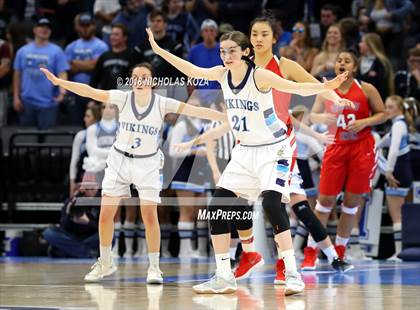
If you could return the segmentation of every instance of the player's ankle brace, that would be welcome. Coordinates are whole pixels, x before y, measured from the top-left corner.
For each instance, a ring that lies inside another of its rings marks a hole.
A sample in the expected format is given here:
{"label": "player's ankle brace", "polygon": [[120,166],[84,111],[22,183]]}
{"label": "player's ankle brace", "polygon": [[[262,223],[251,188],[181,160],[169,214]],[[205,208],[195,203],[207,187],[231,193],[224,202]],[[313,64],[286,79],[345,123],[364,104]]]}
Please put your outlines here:
{"label": "player's ankle brace", "polygon": [[286,209],[285,204],[281,202],[282,194],[278,192],[272,191],[268,191],[263,194],[263,198],[262,205],[266,214],[266,215],[270,222],[273,228],[274,234],[275,235],[290,229],[290,224],[288,215]]}
{"label": "player's ankle brace", "polygon": [[227,212],[231,210],[231,205],[228,200],[232,199],[236,199],[236,195],[232,192],[228,190],[221,188],[217,188],[214,193],[213,197],[208,207],[208,211],[210,214],[210,231],[212,235],[218,235],[223,234],[230,233],[230,222],[231,221],[227,220],[228,214]]}
{"label": "player's ankle brace", "polygon": [[291,206],[294,212],[300,221],[302,221],[315,241],[318,242],[325,240],[327,237],[327,233],[325,229],[319,220],[310,208],[308,201],[303,201]]}

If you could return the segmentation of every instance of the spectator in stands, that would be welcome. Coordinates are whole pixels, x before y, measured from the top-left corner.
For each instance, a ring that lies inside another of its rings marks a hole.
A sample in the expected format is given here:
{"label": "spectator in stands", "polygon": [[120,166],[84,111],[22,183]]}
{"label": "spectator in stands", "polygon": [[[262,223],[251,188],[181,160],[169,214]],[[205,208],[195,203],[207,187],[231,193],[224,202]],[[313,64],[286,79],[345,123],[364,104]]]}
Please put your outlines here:
{"label": "spectator in stands", "polygon": [[361,37],[360,31],[359,29],[359,25],[356,19],[352,17],[347,17],[342,19],[341,19],[339,23],[340,29],[343,39],[345,43],[345,48],[348,50],[357,50],[359,41],[360,41]]}
{"label": "spectator in stands", "polygon": [[119,0],[96,0],[94,4],[94,15],[97,21],[101,28],[102,37],[104,41],[109,42],[109,37],[111,33],[111,28],[112,22],[119,12],[121,8]]}
{"label": "spectator in stands", "polygon": [[231,23],[234,29],[244,33],[248,33],[250,23],[253,19],[261,14],[261,1],[257,0],[250,0],[246,1],[240,0],[219,0],[218,11],[219,16],[221,22],[226,23]]}
{"label": "spectator in stands", "polygon": [[407,63],[407,69],[398,71],[395,76],[395,92],[403,98],[408,97],[414,97],[418,100],[420,100],[420,47],[409,49]]}
{"label": "spectator in stands", "polygon": [[130,30],[127,43],[129,48],[133,48],[136,44],[141,44],[147,40],[145,29],[147,27],[148,15],[153,8],[150,3],[143,0],[127,0],[122,10],[115,18],[112,23],[113,24],[121,23],[126,26],[126,28]]}
{"label": "spectator in stands", "polygon": [[109,152],[116,138],[118,128],[117,115],[117,109],[115,105],[105,104],[102,112],[102,116],[100,121],[90,126],[86,129],[86,145],[87,157],[84,158],[83,165],[83,169],[87,172],[94,174],[99,184],[102,184],[106,162]]}
{"label": "spectator in stands", "polygon": [[192,45],[196,43],[200,35],[199,28],[196,22],[190,13],[184,9],[184,0],[165,0],[163,3],[162,11],[166,13],[167,17],[167,23],[166,32],[175,42],[183,44],[183,50],[187,53]]}
{"label": "spectator in stands", "polygon": [[[208,68],[223,64],[220,57],[219,44],[216,40],[218,33],[218,26],[214,20],[206,19],[201,25],[201,35],[203,39],[203,42],[192,47],[188,56],[188,60],[192,63],[198,66]],[[197,95],[204,106],[208,106],[213,102],[217,95],[220,88],[219,84],[215,81],[206,81],[208,82],[196,86],[197,91]],[[190,93],[194,90],[194,86],[191,86]]]}
{"label": "spectator in stands", "polygon": [[66,201],[61,211],[60,226],[47,228],[43,233],[43,237],[50,245],[49,252],[49,256],[63,258],[95,258],[99,255],[98,243],[99,245],[98,228],[99,209],[100,205],[98,200],[97,205],[92,206],[92,199],[97,195],[98,187],[94,177],[86,175],[83,182],[82,188]]}
{"label": "spectator in stands", "polygon": [[92,100],[88,105],[85,112],[84,121],[85,129],[79,131],[75,136],[73,141],[71,159],[69,172],[70,184],[70,193],[69,197],[72,197],[75,193],[77,189],[77,184],[81,183],[84,172],[83,165],[83,159],[87,156],[86,145],[86,128],[87,128],[100,120],[101,116],[101,107],[94,102]]}
{"label": "spectator in stands", "polygon": [[274,14],[276,29],[277,33],[276,44],[273,45],[273,54],[279,56],[280,54],[280,48],[287,46],[292,42],[293,37],[291,32],[287,31],[283,28],[282,19],[279,14]]}
{"label": "spectator in stands", "polygon": [[316,77],[320,79],[324,77],[331,78],[335,76],[334,69],[336,59],[340,51],[344,50],[344,41],[338,24],[334,24],[329,27],[324,41],[322,45],[322,49],[320,53],[314,58],[313,65],[311,70],[311,74]]}
{"label": "spectator in stands", "polygon": [[218,0],[186,0],[185,3],[185,9],[192,14],[192,15],[199,26],[204,20],[209,18],[215,20],[218,18]]}
{"label": "spectator in stands", "polygon": [[[104,52],[108,51],[108,47],[106,43],[94,36],[96,28],[94,18],[88,13],[84,13],[76,16],[74,22],[76,30],[79,36],[79,39],[71,43],[66,47],[65,52],[68,61],[70,65],[69,78],[73,81],[88,84],[90,83],[91,75],[98,59]],[[72,94],[72,101],[69,108],[70,111],[69,116],[71,124],[80,125],[83,123],[83,116],[88,100],[87,98],[82,97]]]}
{"label": "spectator in stands", "polygon": [[41,66],[47,68],[62,78],[67,79],[67,70],[69,70],[69,66],[63,51],[59,46],[49,42],[51,31],[51,24],[49,20],[44,17],[38,20],[33,29],[35,37],[34,42],[29,43],[18,50],[14,63],[13,89],[14,95],[14,109],[21,114],[21,124],[25,126],[35,126],[39,129],[47,129],[55,125],[58,109],[58,105],[62,100],[66,90],[54,86],[50,83],[39,69]]}
{"label": "spectator in stands", "polygon": [[0,19],[0,128],[7,124],[7,118],[9,89],[11,84],[11,77],[10,73],[11,71],[12,51],[12,47],[10,43],[6,39],[6,29],[2,25]]}
{"label": "spectator in stands", "polygon": [[327,33],[330,27],[331,26],[337,23],[338,19],[337,7],[333,5],[327,4],[323,6],[322,7],[320,13],[320,22],[321,42],[325,42],[324,41],[327,35]]}
{"label": "spectator in stands", "polygon": [[[176,78],[182,77],[182,74],[175,68],[160,56],[154,53],[148,40],[147,40],[133,49],[133,63],[149,62],[153,66],[156,78],[165,78],[163,77],[171,78],[173,83]],[[173,40],[166,32],[167,22],[166,14],[163,11],[155,10],[149,14],[151,32],[153,32],[156,42],[163,48],[168,51],[175,54],[180,57],[182,57],[182,44]],[[169,85],[163,85],[161,84],[156,86],[161,89],[162,87],[167,91],[166,95],[179,100],[185,100],[186,94],[186,84],[184,87]]]}
{"label": "spectator in stands", "polygon": [[414,11],[415,7],[410,0],[373,0],[368,2],[367,6],[366,15],[368,19],[374,22],[376,30],[381,36],[385,49],[387,55],[397,64],[403,53],[404,49],[403,49],[405,37],[406,20],[410,13]]}
{"label": "spectator in stands", "polygon": [[359,69],[360,75],[360,79],[373,85],[377,88],[380,94],[383,99],[394,93],[394,77],[392,65],[386,56],[382,42],[382,41],[379,35],[375,33],[368,33],[363,36],[359,44],[360,60],[360,65]]}
{"label": "spectator in stands", "polygon": [[[317,49],[313,47],[311,36],[310,38],[309,28],[307,24],[303,22],[297,22],[292,29],[293,33],[293,39],[289,46],[293,48],[296,60],[306,71],[311,71],[312,66],[314,59],[318,53]],[[281,56],[286,57],[286,49],[281,47],[280,52]]]}
{"label": "spectator in stands", "polygon": [[121,78],[124,82],[130,75],[129,71],[132,64],[132,53],[127,49],[128,32],[127,28],[122,24],[113,24],[111,31],[110,40],[111,50],[108,51],[102,54],[97,61],[93,72],[90,85],[96,88],[104,89],[105,90],[121,88],[124,85],[118,85],[118,79]]}
{"label": "spectator in stands", "polygon": [[391,131],[384,136],[378,144],[377,148],[389,147],[387,159],[387,167],[385,175],[387,180],[387,185],[385,190],[389,212],[391,218],[393,223],[393,229],[395,244],[395,255],[390,259],[397,259],[398,253],[402,250],[401,241],[401,210],[412,184],[413,179],[413,175],[410,158],[409,134],[416,132],[413,116],[408,112],[414,110],[404,106],[409,104],[404,102],[400,96],[393,95],[387,98],[385,103],[387,116],[392,122]]}

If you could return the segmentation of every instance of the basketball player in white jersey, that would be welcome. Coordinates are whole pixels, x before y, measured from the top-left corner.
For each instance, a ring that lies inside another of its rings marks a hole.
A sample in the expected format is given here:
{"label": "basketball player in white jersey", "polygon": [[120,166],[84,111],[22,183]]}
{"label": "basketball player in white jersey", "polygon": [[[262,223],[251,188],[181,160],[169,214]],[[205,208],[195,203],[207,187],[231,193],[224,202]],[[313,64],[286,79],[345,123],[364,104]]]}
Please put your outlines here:
{"label": "basketball player in white jersey", "polygon": [[134,67],[132,74],[133,90],[128,92],[117,90],[106,91],[92,88],[88,85],[59,79],[46,69],[41,69],[52,83],[84,97],[88,97],[100,102],[116,104],[119,111],[119,133],[107,159],[107,166],[102,186],[102,198],[99,223],[100,251],[100,256],[90,272],[85,276],[85,281],[97,281],[115,272],[116,268],[113,262],[111,250],[114,226],[113,220],[121,199],[130,197],[130,184],[134,184],[139,192],[141,215],[145,226],[149,260],[147,279],[147,284],[159,284],[163,283],[162,273],[159,267],[160,231],[157,214],[157,204],[160,203],[161,179],[160,169],[163,165],[163,155],[158,148],[159,138],[164,118],[167,113],[177,113],[200,118],[225,121],[225,114],[205,108],[196,107],[153,93],[151,84],[153,73],[153,69],[149,63],[143,63]]}
{"label": "basketball player in white jersey", "polygon": [[[244,56],[249,53],[249,42],[247,36],[237,31],[226,33],[220,38],[220,53],[224,66],[205,68],[198,67],[174,55],[158,46],[150,29],[146,29],[151,46],[155,52],[185,74],[191,77],[217,81],[221,84],[230,125],[239,143],[232,151],[232,158],[219,180],[209,210],[210,214],[227,213],[230,209],[230,202],[239,196],[254,202],[262,193],[263,199],[263,207],[272,224],[275,235],[275,240],[283,250],[286,269],[286,285],[285,294],[289,295],[303,292],[304,284],[297,271],[287,212],[281,202],[289,202],[289,178],[292,153],[286,133],[287,125],[276,117],[271,88],[307,96],[337,88],[347,77],[347,72],[333,80],[322,83],[297,83],[285,80],[274,73],[264,69],[254,67],[252,62]],[[230,221],[225,217],[215,216],[210,219],[211,236],[216,258],[216,274],[211,280],[192,288],[198,293],[231,293],[237,290],[236,281],[231,269],[229,252],[230,236]]]}

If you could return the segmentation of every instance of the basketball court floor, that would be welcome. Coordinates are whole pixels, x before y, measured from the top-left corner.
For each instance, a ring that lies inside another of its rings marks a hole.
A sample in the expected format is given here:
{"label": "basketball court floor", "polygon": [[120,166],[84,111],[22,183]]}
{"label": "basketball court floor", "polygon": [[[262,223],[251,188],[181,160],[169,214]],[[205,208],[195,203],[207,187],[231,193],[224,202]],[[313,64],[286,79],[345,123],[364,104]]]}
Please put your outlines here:
{"label": "basketball court floor", "polygon": [[12,258],[2,257],[0,261],[0,309],[98,309],[103,310],[126,309],[154,309],[247,309],[251,310],[268,309],[315,309],[319,310],[346,309],[393,309],[420,309],[420,262],[355,261],[355,270],[343,275],[335,273],[329,269],[326,262],[322,262],[320,270],[303,273],[306,289],[305,294],[285,297],[282,286],[273,286],[274,272],[274,261],[270,262],[253,274],[251,278],[239,282],[238,290],[235,294],[223,295],[197,295],[191,290],[192,285],[209,278],[214,270],[213,260],[201,259],[182,260],[174,259],[163,259],[161,265],[165,278],[165,285],[145,285],[145,278],[147,263],[145,259],[119,259],[118,264],[118,272],[100,283],[87,283],[82,280],[94,260],[79,260],[39,258]]}

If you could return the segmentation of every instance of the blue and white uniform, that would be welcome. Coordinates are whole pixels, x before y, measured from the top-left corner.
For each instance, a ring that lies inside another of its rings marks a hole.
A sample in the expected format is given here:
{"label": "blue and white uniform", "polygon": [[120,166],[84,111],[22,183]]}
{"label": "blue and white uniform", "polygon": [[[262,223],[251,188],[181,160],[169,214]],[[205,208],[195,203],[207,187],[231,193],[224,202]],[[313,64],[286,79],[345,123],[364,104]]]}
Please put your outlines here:
{"label": "blue and white uniform", "polygon": [[409,136],[410,152],[411,162],[413,174],[413,177],[415,181],[420,181],[420,132],[414,132],[416,133],[411,133]]}
{"label": "blue and white uniform", "polygon": [[292,159],[292,151],[286,134],[287,130],[286,124],[277,118],[273,100],[272,90],[264,92],[260,91],[255,84],[254,74],[257,69],[249,66],[243,81],[236,87],[232,84],[230,71],[226,71],[221,80],[221,84],[230,125],[236,139],[239,143],[233,148],[231,160],[221,176],[217,186],[227,189],[250,201],[256,201],[261,193],[268,190],[272,190],[281,193],[283,201],[287,203],[290,199],[289,186],[290,170]]}
{"label": "blue and white uniform", "polygon": [[410,151],[408,127],[406,122],[404,116],[400,115],[393,118],[391,132],[386,134],[378,144],[377,148],[389,147],[386,170],[388,172],[392,172],[394,176],[400,183],[398,188],[386,188],[386,194],[394,196],[406,196],[412,184],[413,176],[411,166]]}
{"label": "blue and white uniform", "polygon": [[119,128],[116,140],[112,147],[109,155],[107,159],[107,166],[102,186],[102,194],[110,196],[119,196],[130,197],[130,185],[134,184],[139,194],[140,199],[160,203],[160,192],[162,188],[162,179],[161,170],[163,166],[163,154],[159,149],[159,144],[164,118],[167,113],[176,113],[182,102],[153,93],[149,103],[143,107],[139,107],[135,102],[135,95],[133,91],[126,92],[117,90],[111,90],[110,93],[109,103],[114,104],[118,107],[119,113]]}
{"label": "blue and white uniform", "polygon": [[292,173],[291,184],[291,193],[306,195],[308,197],[312,197],[317,196],[318,192],[314,183],[311,170],[309,163],[309,157],[316,154],[321,161],[324,149],[321,144],[314,138],[299,132],[296,133],[297,149],[297,163],[294,168]]}

